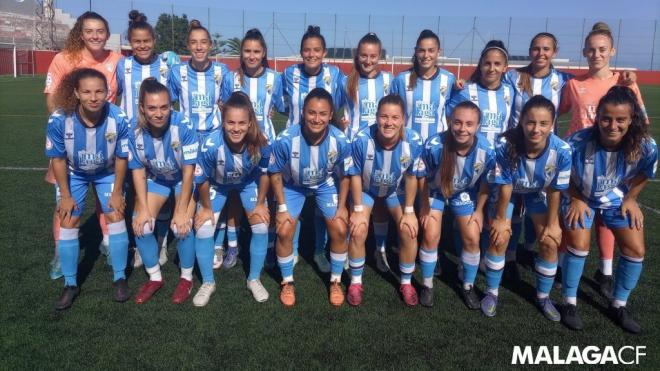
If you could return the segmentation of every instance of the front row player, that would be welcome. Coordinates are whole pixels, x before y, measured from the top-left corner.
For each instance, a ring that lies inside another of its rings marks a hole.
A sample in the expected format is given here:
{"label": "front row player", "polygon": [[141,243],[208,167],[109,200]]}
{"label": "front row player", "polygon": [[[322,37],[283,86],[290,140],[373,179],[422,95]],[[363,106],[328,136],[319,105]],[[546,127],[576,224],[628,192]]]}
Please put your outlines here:
{"label": "front row player", "polygon": [[[400,290],[405,303],[411,306],[417,305],[418,297],[415,289],[411,284],[411,278],[414,270],[417,251],[417,237],[418,225],[413,204],[417,190],[417,170],[420,164],[420,157],[423,146],[421,138],[414,130],[405,128],[405,108],[403,100],[397,95],[387,95],[379,101],[376,115],[377,125],[373,125],[358,133],[351,144],[353,164],[349,170],[353,210],[350,219],[349,263],[351,275],[351,284],[348,290],[347,301],[354,306],[360,305],[362,301],[362,274],[365,262],[365,244],[368,232],[369,219],[375,202],[384,202],[391,215],[399,224],[401,285]],[[426,264],[423,259],[422,266]]]}
{"label": "front row player", "polygon": [[626,87],[614,86],[599,102],[594,126],[574,133],[568,140],[573,149],[571,181],[569,191],[562,199],[562,207],[567,245],[562,268],[562,295],[565,303],[561,308],[562,322],[571,329],[578,330],[583,329],[583,322],[577,311],[577,291],[590,245],[590,231],[595,217],[599,214],[605,225],[612,230],[621,252],[615,276],[613,296],[609,310],[613,320],[626,331],[639,334],[641,327],[633,318],[626,305],[629,296],[639,279],[645,254],[643,218],[637,198],[649,179],[655,177],[658,157],[657,145],[649,135],[643,112],[633,91]]}
{"label": "front row player", "polygon": [[434,135],[427,142],[422,156],[425,168],[419,172],[426,177],[420,179],[420,221],[423,231],[422,246],[420,250],[420,258],[425,287],[422,292],[420,300],[423,306],[433,306],[432,278],[437,260],[437,247],[441,236],[443,213],[447,207],[455,217],[455,222],[464,246],[458,254],[461,260],[462,279],[463,283],[461,293],[466,305],[470,309],[479,309],[479,299],[474,289],[480,258],[480,247],[479,243],[484,219],[483,210],[488,198],[488,186],[486,178],[495,167],[495,152],[487,137],[479,132],[481,112],[478,106],[469,100],[457,104],[450,117],[449,128],[446,132]]}
{"label": "front row player", "polygon": [[152,77],[144,80],[140,87],[138,103],[138,115],[131,121],[129,166],[132,171],[133,182],[135,189],[135,214],[133,218],[133,228],[138,249],[149,276],[149,281],[142,286],[135,297],[135,301],[139,304],[147,302],[163,285],[159,262],[158,245],[154,232],[155,219],[171,195],[175,197],[174,215],[171,224],[172,230],[176,232],[178,253],[181,269],[181,276],[172,298],[173,303],[178,304],[184,302],[189,297],[193,283],[193,270],[195,258],[194,236],[191,223],[194,213],[194,206],[191,202],[193,187],[193,174],[197,158],[197,149],[198,145],[196,133],[188,127],[189,122],[182,113],[171,110],[169,89]]}
{"label": "front row player", "polygon": [[269,294],[260,281],[260,275],[266,258],[268,239],[268,228],[270,217],[266,202],[269,185],[267,170],[270,154],[270,148],[265,135],[260,128],[249,96],[241,92],[233,92],[224,104],[222,110],[222,130],[217,130],[207,136],[201,146],[198,158],[198,167],[195,172],[195,179],[199,192],[199,206],[195,222],[197,231],[196,246],[198,260],[204,283],[193,300],[193,305],[202,306],[207,304],[211,294],[216,290],[213,278],[214,234],[216,224],[221,211],[232,193],[237,193],[245,210],[252,232],[250,244],[250,269],[247,281],[247,287],[257,302],[264,302],[269,298]]}
{"label": "front row player", "polygon": [[571,167],[571,150],[568,144],[554,134],[555,107],[551,101],[541,95],[537,95],[528,100],[522,108],[519,125],[505,132],[498,143],[496,151],[497,165],[494,176],[494,182],[500,191],[494,194],[498,200],[491,211],[492,221],[490,233],[490,247],[486,254],[486,267],[487,291],[481,302],[481,309],[484,314],[491,317],[495,315],[498,299],[498,288],[501,280],[505,251],[511,237],[511,219],[513,208],[512,197],[519,197],[534,226],[535,233],[539,238],[538,246],[539,250],[535,263],[537,294],[537,305],[546,318],[552,321],[560,321],[560,315],[549,297],[558,265],[558,249],[562,235],[559,219],[560,191],[568,189]]}
{"label": "front row player", "polygon": [[289,307],[295,305],[296,300],[293,276],[294,258],[292,245],[297,223],[306,196],[315,195],[317,207],[322,211],[330,237],[331,270],[329,300],[332,305],[339,306],[344,302],[344,293],[341,287],[341,276],[347,256],[347,221],[348,213],[345,205],[349,186],[349,178],[344,176],[352,162],[350,145],[345,135],[337,127],[328,124],[333,116],[333,107],[332,96],[322,88],[314,88],[305,98],[303,108],[303,119],[300,125],[293,125],[280,133],[273,145],[272,153],[268,169],[271,185],[277,203],[276,224],[277,239],[276,246],[277,259],[282,275],[280,298],[283,305]]}
{"label": "front row player", "polygon": [[108,223],[111,257],[114,274],[115,301],[124,302],[130,298],[125,272],[128,252],[128,238],[124,217],[125,202],[123,195],[123,185],[126,173],[129,147],[127,118],[118,107],[107,102],[108,84],[104,75],[94,69],[82,68],[68,74],[58,88],[56,95],[58,109],[50,116],[47,131],[45,155],[51,158],[55,176],[61,197],[57,208],[61,221],[61,230],[58,244],[62,269],[65,279],[65,287],[55,306],[58,311],[69,308],[80,291],[77,282],[77,267],[80,248],[78,236],[80,221],[89,185],[94,186]]}

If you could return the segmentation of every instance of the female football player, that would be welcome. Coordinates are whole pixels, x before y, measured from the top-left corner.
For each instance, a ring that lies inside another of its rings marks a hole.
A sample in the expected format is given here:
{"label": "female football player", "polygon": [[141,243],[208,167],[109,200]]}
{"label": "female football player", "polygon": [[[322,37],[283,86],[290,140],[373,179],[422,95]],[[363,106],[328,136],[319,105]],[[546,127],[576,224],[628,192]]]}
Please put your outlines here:
{"label": "female football player", "polygon": [[572,166],[572,176],[568,195],[562,201],[562,216],[565,222],[567,249],[563,262],[562,289],[564,304],[561,308],[562,322],[572,329],[583,329],[583,323],[577,311],[576,300],[579,282],[590,245],[590,231],[595,216],[600,216],[605,226],[611,229],[620,248],[620,257],[615,275],[613,292],[609,310],[614,321],[626,331],[637,334],[642,328],[633,318],[626,305],[629,295],[635,287],[640,276],[645,253],[643,216],[637,198],[649,179],[654,177],[658,158],[657,145],[649,135],[644,112],[639,103],[639,98],[631,88],[615,86],[598,102],[594,126],[574,133],[568,140],[573,149]]}
{"label": "female football player", "polygon": [[273,145],[272,159],[268,169],[273,190],[278,205],[276,217],[277,239],[276,247],[277,257],[283,280],[281,286],[280,299],[284,306],[293,306],[296,300],[293,276],[294,257],[292,244],[298,220],[306,195],[313,195],[326,223],[330,239],[331,269],[329,299],[332,306],[340,306],[344,300],[344,293],[341,287],[341,276],[347,256],[347,215],[346,202],[350,180],[346,175],[352,161],[349,141],[341,131],[330,123],[333,116],[332,95],[322,88],[315,88],[306,96],[303,107],[303,121],[298,125],[292,125],[280,134]]}
{"label": "female football player", "polygon": [[115,301],[124,302],[130,298],[125,272],[128,250],[128,238],[124,217],[123,185],[127,168],[129,145],[127,120],[120,108],[106,101],[108,93],[108,86],[105,76],[95,69],[83,68],[72,72],[60,82],[53,102],[58,109],[50,116],[47,133],[46,154],[52,161],[53,172],[59,189],[60,198],[57,209],[60,219],[61,226],[58,244],[62,270],[65,280],[65,287],[55,306],[59,310],[68,309],[80,291],[77,282],[77,268],[80,249],[78,233],[88,187],[93,186],[108,221],[109,243],[114,274]]}
{"label": "female football player", "polygon": [[[247,287],[257,302],[264,302],[270,296],[259,279],[266,255],[268,239],[268,225],[271,217],[266,204],[266,197],[269,187],[269,178],[267,172],[270,155],[270,148],[265,134],[261,131],[249,96],[241,92],[234,92],[223,104],[223,123],[222,130],[216,131],[207,137],[201,146],[195,179],[199,189],[199,207],[195,222],[197,233],[195,247],[199,266],[204,282],[192,302],[197,306],[205,306],[215,289],[213,274],[213,236],[217,219],[231,193],[238,193],[252,230],[250,245],[250,270],[247,281]],[[215,197],[211,199],[211,192],[215,193]]]}
{"label": "female football player", "polygon": [[[417,175],[423,144],[419,135],[413,130],[405,127],[405,107],[400,95],[385,95],[379,102],[376,114],[378,123],[359,132],[351,143],[353,164],[349,170],[353,208],[350,220],[349,264],[351,275],[351,284],[348,289],[347,300],[353,307],[362,303],[362,274],[365,262],[365,244],[367,237],[369,220],[374,204],[377,200],[385,204],[393,219],[399,223],[401,284],[400,291],[405,303],[411,307],[419,303],[416,291],[411,283],[417,252],[417,237],[418,225],[413,203],[417,192]],[[422,266],[427,262],[423,259]]]}

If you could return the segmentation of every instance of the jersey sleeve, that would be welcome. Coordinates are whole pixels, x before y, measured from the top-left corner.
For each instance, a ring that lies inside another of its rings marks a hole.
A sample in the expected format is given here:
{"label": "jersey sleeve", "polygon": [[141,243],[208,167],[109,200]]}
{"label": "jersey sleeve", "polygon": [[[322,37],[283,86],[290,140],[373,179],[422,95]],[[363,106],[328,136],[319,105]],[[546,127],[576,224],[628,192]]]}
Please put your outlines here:
{"label": "jersey sleeve", "polygon": [[363,166],[364,158],[364,146],[365,142],[360,132],[357,137],[351,144],[351,150],[352,162],[351,166],[348,170],[347,175],[350,176],[361,175]]}
{"label": "jersey sleeve", "polygon": [[344,89],[343,87],[345,83],[346,77],[342,72],[338,69],[334,86],[334,90],[333,95],[335,101],[335,105],[334,109],[338,112],[346,103],[346,97],[344,93]]}
{"label": "jersey sleeve", "polygon": [[406,171],[406,175],[421,177],[426,176],[426,168],[422,159],[423,144],[421,137],[417,133],[413,131],[410,137],[411,155],[411,164]]}
{"label": "jersey sleeve", "polygon": [[197,163],[198,152],[199,146],[196,133],[189,129],[182,121],[182,125],[180,127],[183,135],[181,137],[182,145],[183,165],[193,165]]}
{"label": "jersey sleeve", "polygon": [[560,103],[559,108],[559,113],[562,114],[569,112],[572,108],[573,98],[573,83],[570,79],[566,84],[562,90]]}
{"label": "jersey sleeve", "polygon": [[64,141],[64,116],[61,114],[56,112],[50,116],[47,127],[45,151],[46,156],[50,158],[62,158],[66,157],[66,151]]}
{"label": "jersey sleeve", "polygon": [[261,157],[258,165],[261,170],[262,174],[267,174],[268,170],[268,166],[270,161],[271,153],[271,146],[272,145],[268,144],[261,148]]}
{"label": "jersey sleeve", "polygon": [[116,116],[117,122],[117,140],[118,144],[115,148],[115,156],[122,158],[128,158],[129,154],[129,136],[128,121],[126,115],[121,113]]}
{"label": "jersey sleeve", "polygon": [[400,74],[395,77],[393,81],[390,89],[390,93],[393,94],[401,96],[404,100],[405,102],[405,86],[403,86],[403,74]]}
{"label": "jersey sleeve", "polygon": [[213,172],[215,167],[217,152],[217,148],[213,141],[214,135],[209,135],[201,146],[200,151],[197,156],[197,164],[194,175],[195,184],[202,184],[209,178],[213,176]]}
{"label": "jersey sleeve", "polygon": [[276,78],[274,79],[274,83],[272,95],[272,102],[276,110],[280,113],[286,113],[287,109],[284,96],[283,85],[283,81],[281,75],[276,72]]}
{"label": "jersey sleeve", "polygon": [[507,184],[512,184],[513,180],[512,178],[511,165],[506,149],[507,149],[507,143],[500,143],[495,150],[496,160],[494,174],[494,178],[492,183],[504,185]]}
{"label": "jersey sleeve", "polygon": [[642,152],[643,156],[640,162],[639,166],[640,172],[650,179],[655,178],[656,176],[658,157],[658,150],[657,145],[654,139],[650,138],[644,141],[643,144],[644,148]]}
{"label": "jersey sleeve", "polygon": [[452,90],[450,99],[447,102],[445,107],[446,117],[449,119],[451,116],[455,107],[460,103],[466,100],[465,93],[464,93],[467,89],[467,85],[462,89],[457,89],[453,88]]}
{"label": "jersey sleeve", "polygon": [[572,163],[572,158],[571,149],[568,144],[564,144],[559,150],[558,153],[557,166],[555,178],[553,180],[551,185],[554,189],[559,190],[563,190],[568,189],[570,179]]}
{"label": "jersey sleeve", "polygon": [[337,174],[340,178],[349,174],[349,170],[353,163],[352,152],[350,143],[348,139],[344,134],[340,132],[337,136],[338,143],[339,149],[338,160],[337,164],[339,165],[337,168],[338,174]]}
{"label": "jersey sleeve", "polygon": [[170,97],[172,102],[177,102],[180,98],[180,77],[178,73],[178,64],[170,69],[169,73],[168,82],[168,86],[170,93]]}
{"label": "jersey sleeve", "polygon": [[424,173],[420,172],[420,176],[426,176],[430,180],[434,177],[439,168],[439,158],[442,151],[441,140],[440,136],[431,136],[427,141],[422,151],[421,157],[423,162]]}
{"label": "jersey sleeve", "polygon": [[268,169],[269,174],[277,173],[281,173],[285,168],[289,162],[289,157],[290,151],[288,147],[288,142],[283,135],[287,133],[285,132],[280,134],[280,135],[274,142],[271,155],[269,162]]}
{"label": "jersey sleeve", "polygon": [[116,80],[117,84],[117,92],[116,96],[121,96],[123,92],[124,88],[124,78],[125,78],[124,74],[125,66],[124,68],[125,62],[125,58],[122,57],[118,63],[117,66]]}
{"label": "jersey sleeve", "polygon": [[68,63],[62,53],[58,53],[53,60],[49,66],[46,79],[44,93],[47,94],[54,94],[58,86],[66,74],[68,69],[66,67]]}
{"label": "jersey sleeve", "polygon": [[230,72],[225,75],[225,76],[222,81],[221,86],[220,100],[225,103],[229,98],[233,92],[233,87],[234,73]]}
{"label": "jersey sleeve", "polygon": [[144,165],[139,159],[136,147],[136,138],[134,130],[129,130],[129,147],[128,166],[130,170],[139,169],[144,168]]}

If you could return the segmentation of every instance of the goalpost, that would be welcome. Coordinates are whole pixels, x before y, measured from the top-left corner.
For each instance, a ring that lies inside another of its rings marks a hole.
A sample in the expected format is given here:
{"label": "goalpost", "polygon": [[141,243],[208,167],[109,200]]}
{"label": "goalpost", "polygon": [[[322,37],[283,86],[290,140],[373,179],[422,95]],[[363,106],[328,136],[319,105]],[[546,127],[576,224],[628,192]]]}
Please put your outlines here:
{"label": "goalpost", "polygon": [[31,47],[23,48],[21,46],[14,43],[0,42],[0,75],[11,75],[15,78],[21,75],[34,75],[34,62],[35,64],[34,55],[34,51]]}
{"label": "goalpost", "polygon": [[12,43],[0,43],[0,74],[7,74],[7,71],[11,71],[13,73],[13,77],[17,78],[17,58],[16,45]]}

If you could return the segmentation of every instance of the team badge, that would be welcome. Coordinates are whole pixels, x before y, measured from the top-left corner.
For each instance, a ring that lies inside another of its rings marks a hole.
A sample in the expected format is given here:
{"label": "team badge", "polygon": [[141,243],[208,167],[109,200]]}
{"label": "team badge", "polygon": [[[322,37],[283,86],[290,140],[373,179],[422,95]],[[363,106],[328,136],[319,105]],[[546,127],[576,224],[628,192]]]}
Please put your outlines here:
{"label": "team badge", "polygon": [[256,154],[250,157],[250,162],[254,165],[258,164],[259,160],[261,159],[261,155],[260,154]]}
{"label": "team badge", "polygon": [[552,89],[556,91],[558,90],[559,86],[559,85],[558,81],[552,81],[551,84]]}
{"label": "team badge", "polygon": [[162,76],[167,76],[168,71],[168,67],[167,66],[164,66],[160,67],[159,71]]}
{"label": "team badge", "polygon": [[173,141],[171,144],[171,146],[174,151],[178,151],[178,150],[180,146],[180,142],[178,141]]}
{"label": "team badge", "polygon": [[468,193],[466,192],[462,192],[460,196],[461,201],[466,202],[470,201],[470,197]]}
{"label": "team badge", "polygon": [[126,66],[125,69],[125,74],[131,74],[131,68],[130,66]]}
{"label": "team badge", "polygon": [[324,83],[329,86],[331,79],[330,75],[325,75],[323,78]]}
{"label": "team badge", "polygon": [[440,90],[441,95],[446,95],[447,90],[447,86],[445,85],[441,85]]}
{"label": "team badge", "polygon": [[400,163],[402,168],[406,168],[410,165],[411,159],[411,157],[405,154],[400,157]]}
{"label": "team badge", "polygon": [[330,151],[329,151],[327,155],[328,161],[329,163],[333,163],[336,162],[338,155],[338,154],[336,151],[332,150]]}
{"label": "team badge", "polygon": [[386,94],[390,93],[389,92],[389,85],[388,83],[384,83],[383,86],[383,88]]}
{"label": "team badge", "polygon": [[545,176],[547,178],[553,177],[551,176],[554,175],[556,167],[553,165],[549,164],[547,165],[546,166],[544,170]]}
{"label": "team badge", "polygon": [[275,165],[275,157],[273,156],[272,155],[269,159],[269,164],[270,166]]}
{"label": "team badge", "polygon": [[508,91],[505,91],[504,98],[505,103],[508,105],[510,104],[511,99],[509,94]]}
{"label": "team badge", "polygon": [[272,88],[273,88],[272,84],[266,84],[265,86],[266,90],[268,93],[272,93]]}
{"label": "team badge", "polygon": [[45,146],[46,150],[51,150],[53,148],[53,144],[49,137],[46,138],[46,142]]}
{"label": "team badge", "polygon": [[481,170],[482,172],[484,166],[483,163],[479,162],[478,162],[474,164],[473,169],[475,173],[481,173]]}
{"label": "team badge", "polygon": [[220,82],[222,78],[222,73],[221,75],[220,71],[215,71],[214,75],[214,79],[216,83],[218,83]]}
{"label": "team badge", "polygon": [[114,132],[107,132],[105,135],[106,140],[109,142],[113,142],[116,138],[117,134]]}

